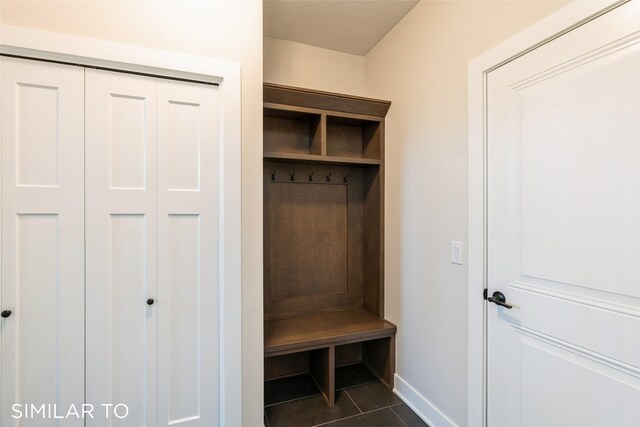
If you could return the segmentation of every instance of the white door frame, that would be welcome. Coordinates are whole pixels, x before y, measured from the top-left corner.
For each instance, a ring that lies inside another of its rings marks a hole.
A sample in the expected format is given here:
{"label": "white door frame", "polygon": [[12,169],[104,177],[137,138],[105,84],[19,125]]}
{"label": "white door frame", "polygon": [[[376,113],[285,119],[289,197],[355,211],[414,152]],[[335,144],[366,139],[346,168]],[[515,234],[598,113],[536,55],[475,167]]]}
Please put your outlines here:
{"label": "white door frame", "polygon": [[220,208],[220,304],[219,308],[221,329],[220,334],[221,361],[220,372],[220,425],[242,425],[241,358],[241,151],[241,69],[238,64],[203,57],[57,33],[52,33],[25,28],[2,25],[0,29],[0,53],[34,59],[62,62],[92,67],[99,67],[120,71],[218,84],[222,99],[220,129],[221,152],[220,165],[220,193],[222,197]]}
{"label": "white door frame", "polygon": [[483,292],[487,285],[487,169],[486,165],[487,143],[487,76],[489,72],[550,41],[626,2],[640,0],[609,0],[587,1],[575,0],[566,6],[473,60],[468,64],[468,127],[469,173],[468,192],[469,202],[468,211],[469,259],[468,282],[468,379],[467,426],[472,427],[487,425],[486,399],[487,395],[486,362],[487,305],[483,298]]}

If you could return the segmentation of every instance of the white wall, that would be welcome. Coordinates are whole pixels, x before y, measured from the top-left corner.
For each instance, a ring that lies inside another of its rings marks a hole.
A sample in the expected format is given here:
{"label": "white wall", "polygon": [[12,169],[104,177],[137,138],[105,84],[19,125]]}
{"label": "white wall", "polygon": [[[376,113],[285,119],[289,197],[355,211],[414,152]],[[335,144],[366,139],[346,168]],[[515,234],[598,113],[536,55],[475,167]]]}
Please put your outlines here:
{"label": "white wall", "polygon": [[386,122],[386,317],[399,326],[397,345],[397,375],[425,399],[415,396],[413,403],[432,419],[437,419],[438,411],[456,425],[466,425],[467,386],[467,267],[450,264],[450,241],[467,241],[467,63],[478,55],[562,6],[564,2],[538,1],[422,1],[366,56],[365,87],[366,95],[393,101]]}
{"label": "white wall", "polygon": [[279,39],[264,37],[264,80],[268,82],[361,96],[364,92],[365,57]]}
{"label": "white wall", "polygon": [[263,424],[262,341],[262,96],[262,0],[220,1],[211,2],[187,0],[157,1],[4,1],[0,2],[0,23],[76,35],[207,56],[239,63],[242,67],[242,217],[243,237],[242,241],[243,349],[243,404],[244,426],[257,426]]}

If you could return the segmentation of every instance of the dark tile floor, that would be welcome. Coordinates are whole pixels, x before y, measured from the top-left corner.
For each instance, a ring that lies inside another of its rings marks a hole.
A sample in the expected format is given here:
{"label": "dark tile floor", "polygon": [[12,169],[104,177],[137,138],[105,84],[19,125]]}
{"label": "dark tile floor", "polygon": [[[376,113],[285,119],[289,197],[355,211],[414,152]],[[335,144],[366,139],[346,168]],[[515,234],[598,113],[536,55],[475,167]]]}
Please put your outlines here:
{"label": "dark tile floor", "polygon": [[330,408],[326,405],[314,381],[309,374],[277,380],[265,382],[265,427],[310,427],[314,426],[335,427],[429,427],[415,413],[394,394],[382,385],[364,365],[353,365],[336,369],[336,402],[334,407]]}

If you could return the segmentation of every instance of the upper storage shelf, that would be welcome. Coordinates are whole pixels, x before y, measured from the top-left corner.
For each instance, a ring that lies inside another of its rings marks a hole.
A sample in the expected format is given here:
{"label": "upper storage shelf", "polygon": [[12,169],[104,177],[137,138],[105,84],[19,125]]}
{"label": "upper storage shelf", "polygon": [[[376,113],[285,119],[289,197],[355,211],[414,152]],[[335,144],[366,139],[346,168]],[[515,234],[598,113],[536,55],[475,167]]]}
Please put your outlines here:
{"label": "upper storage shelf", "polygon": [[326,121],[327,134],[326,141],[327,155],[331,157],[342,157],[381,160],[381,129],[382,125],[380,120],[365,119],[352,115],[347,116],[331,115],[326,115]]}
{"label": "upper storage shelf", "polygon": [[390,105],[387,101],[348,96],[316,91],[295,89],[280,85],[264,84],[264,157],[268,159],[293,162],[318,163],[353,165],[378,165],[382,164],[383,146],[383,119]]}
{"label": "upper storage shelf", "polygon": [[265,104],[263,121],[264,131],[264,146],[265,152],[280,153],[294,155],[322,155],[322,114],[305,108],[299,108],[273,104]]}

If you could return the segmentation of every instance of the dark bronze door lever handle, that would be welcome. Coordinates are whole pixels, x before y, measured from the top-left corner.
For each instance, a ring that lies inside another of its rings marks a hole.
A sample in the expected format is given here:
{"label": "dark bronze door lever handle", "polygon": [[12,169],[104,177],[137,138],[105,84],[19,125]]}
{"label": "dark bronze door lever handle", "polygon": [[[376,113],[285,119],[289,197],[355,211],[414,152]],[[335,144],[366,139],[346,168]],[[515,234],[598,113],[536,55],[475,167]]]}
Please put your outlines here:
{"label": "dark bronze door lever handle", "polygon": [[507,303],[505,295],[501,292],[497,291],[493,293],[491,297],[487,298],[487,300],[500,306],[504,307],[508,309],[512,309],[512,305]]}

